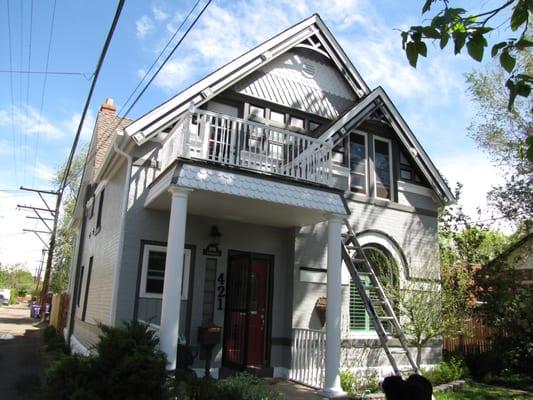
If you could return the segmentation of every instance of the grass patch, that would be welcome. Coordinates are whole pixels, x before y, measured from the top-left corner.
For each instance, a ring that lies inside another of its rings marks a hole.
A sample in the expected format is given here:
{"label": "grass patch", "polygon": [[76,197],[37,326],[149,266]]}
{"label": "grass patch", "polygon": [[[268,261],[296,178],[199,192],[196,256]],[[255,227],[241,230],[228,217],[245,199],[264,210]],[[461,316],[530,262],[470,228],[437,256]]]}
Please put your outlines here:
{"label": "grass patch", "polygon": [[437,400],[520,400],[533,399],[533,394],[527,394],[511,389],[480,384],[471,382],[466,384],[456,391],[436,393],[435,396]]}

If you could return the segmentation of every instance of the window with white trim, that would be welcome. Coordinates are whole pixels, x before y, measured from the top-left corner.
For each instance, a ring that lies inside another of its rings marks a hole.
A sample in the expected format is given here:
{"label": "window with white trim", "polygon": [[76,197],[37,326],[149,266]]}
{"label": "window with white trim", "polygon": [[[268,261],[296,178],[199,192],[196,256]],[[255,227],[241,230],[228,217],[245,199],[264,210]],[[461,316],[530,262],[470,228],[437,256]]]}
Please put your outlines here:
{"label": "window with white trim", "polygon": [[352,133],[350,139],[350,186],[352,191],[367,194],[367,152],[366,135],[356,133]]}
{"label": "window with white trim", "polygon": [[[162,298],[166,258],[166,246],[155,245],[149,244],[145,244],[143,248],[142,265],[140,288],[139,296],[147,298]],[[191,250],[185,247],[184,252],[184,258],[182,279],[181,296],[182,301],[188,299],[189,280],[191,257]]]}
{"label": "window with white trim", "polygon": [[392,199],[392,174],[391,151],[391,144],[390,140],[374,137],[374,160],[375,176],[375,196],[381,198]]}

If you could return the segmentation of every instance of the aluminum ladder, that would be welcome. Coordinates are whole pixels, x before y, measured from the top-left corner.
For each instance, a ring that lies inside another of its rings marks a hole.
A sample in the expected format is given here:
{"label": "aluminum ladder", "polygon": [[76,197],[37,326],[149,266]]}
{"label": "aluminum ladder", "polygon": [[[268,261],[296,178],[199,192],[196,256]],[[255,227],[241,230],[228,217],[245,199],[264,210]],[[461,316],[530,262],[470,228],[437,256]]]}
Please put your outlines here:
{"label": "aluminum ladder", "polygon": [[[349,220],[345,220],[347,231],[342,234],[342,254],[343,260],[348,268],[349,272],[377,334],[388,359],[396,375],[401,376],[403,372],[409,372],[419,374],[420,372],[407,345],[406,339],[392,306],[387,297],[382,286],[377,277],[357,238],[348,221]],[[407,370],[399,370],[394,354],[402,355],[406,355],[411,368]],[[377,298],[371,298],[367,292],[361,278],[363,276],[368,276],[370,283],[370,288],[374,290]],[[394,352],[390,350],[388,343],[391,338],[398,338],[402,348]],[[389,323],[393,326],[390,334],[385,330],[384,323]],[[378,313],[379,309],[383,313]]]}

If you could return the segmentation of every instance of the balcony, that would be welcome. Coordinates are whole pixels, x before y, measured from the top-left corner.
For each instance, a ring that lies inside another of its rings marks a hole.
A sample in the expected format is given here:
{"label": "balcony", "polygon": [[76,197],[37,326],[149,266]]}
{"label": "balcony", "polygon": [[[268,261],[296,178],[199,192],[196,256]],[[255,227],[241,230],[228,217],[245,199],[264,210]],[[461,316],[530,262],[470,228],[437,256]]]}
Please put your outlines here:
{"label": "balcony", "polygon": [[221,165],[311,183],[331,186],[332,168],[332,149],[329,143],[290,131],[267,125],[208,111],[192,109],[172,129],[163,147],[162,162],[163,170],[178,157],[207,161]]}

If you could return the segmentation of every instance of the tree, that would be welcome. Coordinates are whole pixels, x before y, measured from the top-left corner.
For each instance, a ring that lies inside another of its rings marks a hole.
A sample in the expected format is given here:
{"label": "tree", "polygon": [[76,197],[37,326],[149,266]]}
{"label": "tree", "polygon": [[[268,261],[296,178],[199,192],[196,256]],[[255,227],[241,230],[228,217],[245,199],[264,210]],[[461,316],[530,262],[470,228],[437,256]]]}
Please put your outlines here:
{"label": "tree", "polygon": [[[451,40],[454,44],[454,54],[459,54],[465,46],[470,57],[477,61],[481,61],[485,53],[485,49],[488,45],[487,36],[494,29],[488,25],[494,21],[496,16],[506,16],[510,13],[508,21],[500,25],[496,29],[504,29],[500,26],[507,24],[510,29],[516,36],[492,45],[491,54],[493,58],[498,57],[499,62],[507,77],[505,85],[508,91],[507,106],[508,110],[512,110],[517,97],[528,98],[531,94],[531,86],[533,82],[533,77],[530,70],[524,69],[522,64],[517,61],[521,54],[529,52],[533,44],[529,36],[529,20],[533,10],[533,0],[505,0],[498,6],[492,9],[473,14],[462,8],[449,7],[449,0],[425,0],[422,10],[423,14],[430,12],[433,5],[438,3],[442,6],[431,19],[429,25],[412,26],[406,31],[401,31],[402,45],[411,66],[416,67],[419,56],[427,57],[427,48],[426,41],[433,41],[438,40],[440,48],[444,49]],[[533,163],[533,136],[527,136],[521,145],[528,149],[524,151],[524,156]]]}
{"label": "tree", "polygon": [[[76,233],[75,229],[71,224],[76,202],[76,198],[78,191],[84,168],[87,151],[84,147],[75,157],[72,163],[63,198],[63,210],[57,232],[56,246],[54,253],[50,289],[55,293],[60,293],[66,290],[72,258],[72,251]],[[56,173],[54,180],[54,186],[59,187],[65,173],[65,163]]]}
{"label": "tree", "polygon": [[[523,228],[527,233],[532,229],[533,217],[533,165],[522,157],[522,145],[533,132],[532,97],[516,99],[513,110],[508,111],[506,107],[507,96],[505,92],[504,71],[498,65],[492,65],[484,71],[474,72],[467,74],[468,91],[478,110],[476,117],[469,127],[469,136],[475,140],[477,144],[491,156],[492,160],[506,170],[506,182],[502,185],[494,187],[488,195],[489,203],[509,221]],[[522,52],[518,57],[518,62],[528,73],[533,74],[533,54]]]}

